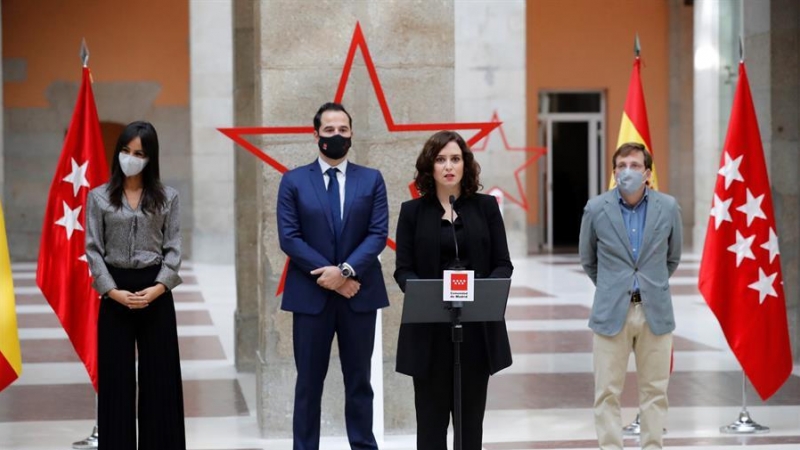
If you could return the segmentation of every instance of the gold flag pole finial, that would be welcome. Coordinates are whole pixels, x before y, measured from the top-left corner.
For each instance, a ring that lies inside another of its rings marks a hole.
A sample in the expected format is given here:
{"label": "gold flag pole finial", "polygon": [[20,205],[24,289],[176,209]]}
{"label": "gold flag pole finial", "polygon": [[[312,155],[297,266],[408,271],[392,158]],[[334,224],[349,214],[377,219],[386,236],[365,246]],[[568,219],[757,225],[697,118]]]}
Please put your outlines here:
{"label": "gold flag pole finial", "polygon": [[86,44],[85,38],[82,38],[81,46],[79,55],[82,63],[83,67],[87,67],[90,54],[88,48]]}
{"label": "gold flag pole finial", "polygon": [[635,34],[634,50],[634,54],[636,58],[639,58],[641,49],[638,33]]}

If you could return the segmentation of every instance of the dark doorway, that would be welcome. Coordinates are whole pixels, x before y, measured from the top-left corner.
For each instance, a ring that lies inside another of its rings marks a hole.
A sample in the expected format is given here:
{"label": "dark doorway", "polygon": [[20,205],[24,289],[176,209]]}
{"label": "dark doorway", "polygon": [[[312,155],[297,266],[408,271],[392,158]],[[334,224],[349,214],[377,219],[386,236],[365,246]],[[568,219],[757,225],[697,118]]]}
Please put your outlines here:
{"label": "dark doorway", "polygon": [[552,230],[554,251],[569,251],[577,249],[579,236],[580,224],[584,207],[589,198],[589,164],[588,151],[590,122],[565,122],[553,121],[552,126],[552,207],[553,215]]}

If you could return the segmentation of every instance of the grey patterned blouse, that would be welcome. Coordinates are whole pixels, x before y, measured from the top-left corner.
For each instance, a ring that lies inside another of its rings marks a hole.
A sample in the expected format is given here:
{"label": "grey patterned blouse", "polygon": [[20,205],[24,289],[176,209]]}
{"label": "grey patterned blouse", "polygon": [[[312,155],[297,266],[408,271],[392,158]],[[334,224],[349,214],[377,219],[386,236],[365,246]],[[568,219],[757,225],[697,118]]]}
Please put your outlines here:
{"label": "grey patterned blouse", "polygon": [[116,209],[110,202],[107,190],[108,184],[104,184],[90,191],[87,201],[86,220],[86,255],[93,280],[93,286],[98,293],[104,294],[117,287],[107,268],[107,265],[122,269],[141,268],[157,265],[161,268],[156,280],[172,290],[183,281],[178,274],[181,263],[181,247],[179,199],[177,191],[165,185],[166,202],[162,210],[155,214],[145,214],[141,209],[141,205],[135,210],[131,208],[123,195],[122,208]]}

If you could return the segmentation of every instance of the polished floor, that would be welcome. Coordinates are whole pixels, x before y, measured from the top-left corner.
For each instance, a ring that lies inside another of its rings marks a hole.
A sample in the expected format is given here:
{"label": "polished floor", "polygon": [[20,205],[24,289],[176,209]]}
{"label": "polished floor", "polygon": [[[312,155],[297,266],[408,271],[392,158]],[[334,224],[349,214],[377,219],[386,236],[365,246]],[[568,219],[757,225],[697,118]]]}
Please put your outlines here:
{"label": "polished floor", "polygon": [[[587,323],[593,288],[572,254],[517,258],[507,316],[515,364],[491,379],[485,426],[485,450],[553,449],[597,449],[592,419],[591,335]],[[718,428],[735,420],[742,408],[742,375],[720,332],[717,322],[696,290],[698,259],[688,255],[671,281],[678,325],[675,334],[674,370],[669,389],[670,408],[665,443],[668,448],[695,449],[800,449],[800,365],[779,392],[765,404],[747,388],[747,408],[755,421],[772,428],[768,434],[737,436],[721,434]],[[234,275],[232,266],[186,264],[182,272],[185,283],[175,291],[184,381],[188,448],[194,450],[291,449],[291,441],[261,439],[254,416],[255,386],[253,375],[235,373],[232,362],[233,341]],[[71,443],[88,435],[94,423],[94,394],[86,376],[54,314],[35,286],[35,266],[15,263],[13,270],[23,358],[23,376],[0,394],[0,450],[43,450],[70,449]],[[636,385],[632,358],[623,398],[623,420],[631,421],[636,413]],[[414,435],[385,435],[382,449],[414,449]],[[344,436],[323,437],[322,449],[348,449]],[[626,440],[626,448],[638,448],[636,439]]]}

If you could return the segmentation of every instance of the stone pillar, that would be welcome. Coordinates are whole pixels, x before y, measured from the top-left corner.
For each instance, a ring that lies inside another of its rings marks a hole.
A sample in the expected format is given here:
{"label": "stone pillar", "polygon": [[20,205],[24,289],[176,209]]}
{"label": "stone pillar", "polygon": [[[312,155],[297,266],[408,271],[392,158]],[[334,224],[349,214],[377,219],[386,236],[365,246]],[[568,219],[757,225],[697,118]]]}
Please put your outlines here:
{"label": "stone pillar", "polygon": [[[0,139],[0,202],[5,206],[4,197],[4,187],[5,183],[4,168],[4,139]],[[3,61],[2,48],[2,7],[0,4],[0,61]],[[5,136],[3,128],[4,118],[4,108],[0,108],[0,136]],[[4,105],[2,89],[0,89],[0,105]],[[0,70],[0,86],[3,86],[3,77],[2,70]]]}
{"label": "stone pillar", "polygon": [[[684,231],[684,248],[691,249],[693,245],[693,235],[690,231],[695,223],[695,202],[694,179],[695,170],[693,142],[694,117],[693,112],[693,83],[694,79],[693,54],[693,39],[694,7],[686,5],[683,0],[671,0],[669,6],[669,62],[670,77],[669,84],[669,140],[670,144],[669,155],[670,166],[669,177],[670,194],[674,196],[681,207]],[[700,220],[707,220],[705,216]]]}
{"label": "stone pillar", "polygon": [[[235,255],[237,306],[234,319],[234,337],[235,363],[238,371],[254,372],[259,339],[259,296],[261,280],[258,262],[261,255],[259,244],[259,206],[263,201],[261,194],[261,168],[254,156],[237,147],[233,152],[235,189],[234,216],[236,230],[235,239]],[[256,126],[260,124],[260,93],[256,86],[256,42],[255,32],[258,3],[250,0],[235,0],[233,4],[233,86],[234,126]]]}
{"label": "stone pillar", "polygon": [[[525,130],[526,106],[525,84],[526,78],[526,17],[524,0],[514,0],[501,2],[455,2],[456,68],[455,75],[456,97],[456,120],[467,122],[484,122],[490,120],[493,112],[497,112],[510,147],[524,147],[526,142]],[[481,166],[481,180],[486,194],[493,187],[498,187],[509,193],[515,199],[521,201],[527,193],[519,191],[513,172],[534,154],[520,151],[508,151],[505,147],[498,129],[490,134],[487,150],[476,153],[476,158]],[[525,209],[506,197],[503,202],[503,213],[512,257],[527,255],[529,249]]]}
{"label": "stone pillar", "polygon": [[798,46],[800,42],[800,5],[790,0],[773,0],[754,2],[744,2],[744,32],[748,74],[771,181],[784,283],[791,340],[796,362],[800,359],[800,275],[798,272],[800,243],[800,191],[796,180],[800,177],[800,152],[798,138],[800,131],[800,73],[798,69]]}
{"label": "stone pillar", "polygon": [[694,213],[695,221],[692,233],[695,253],[702,254],[711,203],[720,159],[722,141],[720,137],[719,66],[719,3],[715,0],[696,0],[694,4],[694,167]]}
{"label": "stone pillar", "polygon": [[232,263],[234,258],[233,227],[233,142],[217,131],[217,127],[229,127],[233,121],[232,78],[232,0],[207,1],[203,0],[190,0],[190,86],[192,169],[193,225],[192,257],[195,261],[210,263]]}
{"label": "stone pillar", "polygon": [[[311,126],[314,113],[321,104],[334,98],[356,22],[361,24],[395,124],[453,121],[454,117],[454,14],[452,1],[424,2],[346,2],[316,3],[313,9],[305,3],[286,0],[262,0],[254,5],[256,82],[260,97],[258,107],[263,126]],[[290,436],[295,375],[292,348],[291,314],[280,311],[280,299],[274,295],[274,283],[284,265],[285,255],[279,250],[275,213],[280,174],[269,166],[259,163],[261,175],[260,203],[263,209],[259,216],[261,254],[257,264],[261,279],[260,334],[257,365],[257,414],[262,433],[268,437]],[[366,72],[362,55],[358,51],[343,101],[353,117],[353,147],[350,153],[352,162],[380,169],[387,184],[390,213],[390,237],[394,237],[400,203],[410,198],[407,186],[414,173],[414,163],[424,141],[431,133],[390,133]],[[387,248],[382,255],[383,270],[392,305],[382,313],[385,414],[386,432],[411,432],[415,423],[411,379],[394,373],[397,334],[402,306],[402,295],[392,278],[395,258],[394,252]],[[326,435],[344,435],[344,392],[337,350],[333,350],[323,399],[322,432]],[[311,134],[264,137],[260,143],[271,156],[290,168],[312,162],[318,154]]]}

